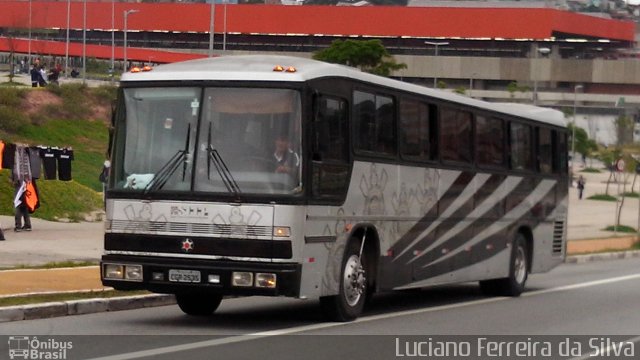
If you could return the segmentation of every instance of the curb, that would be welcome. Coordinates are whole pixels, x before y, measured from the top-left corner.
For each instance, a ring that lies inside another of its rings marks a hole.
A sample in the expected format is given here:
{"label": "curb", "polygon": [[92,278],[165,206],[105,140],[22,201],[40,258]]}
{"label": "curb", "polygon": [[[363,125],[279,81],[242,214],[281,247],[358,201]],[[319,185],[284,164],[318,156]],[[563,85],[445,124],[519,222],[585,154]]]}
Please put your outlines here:
{"label": "curb", "polygon": [[40,319],[56,317],[104,312],[111,311],[118,311],[160,306],[171,305],[176,303],[174,295],[150,294],[152,295],[142,295],[104,299],[88,299],[27,305],[22,305],[6,307],[0,307],[0,323],[3,322]]}
{"label": "curb", "polygon": [[636,258],[640,257],[640,250],[626,250],[628,251],[613,252],[578,255],[567,256],[564,263],[574,264],[578,264],[596,261],[613,260],[621,259]]}

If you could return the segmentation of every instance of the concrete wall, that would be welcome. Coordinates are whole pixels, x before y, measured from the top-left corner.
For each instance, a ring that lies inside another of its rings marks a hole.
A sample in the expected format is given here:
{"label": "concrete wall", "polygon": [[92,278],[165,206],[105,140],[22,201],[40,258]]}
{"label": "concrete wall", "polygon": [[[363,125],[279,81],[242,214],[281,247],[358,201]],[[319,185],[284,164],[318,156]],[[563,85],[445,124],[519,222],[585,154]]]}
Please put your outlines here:
{"label": "concrete wall", "polygon": [[601,59],[520,58],[465,57],[443,56],[427,56],[395,55],[396,60],[408,65],[407,69],[400,71],[395,75],[402,77],[415,77],[460,79],[497,80],[509,80],[522,81],[590,83],[640,85],[640,59],[609,60]]}

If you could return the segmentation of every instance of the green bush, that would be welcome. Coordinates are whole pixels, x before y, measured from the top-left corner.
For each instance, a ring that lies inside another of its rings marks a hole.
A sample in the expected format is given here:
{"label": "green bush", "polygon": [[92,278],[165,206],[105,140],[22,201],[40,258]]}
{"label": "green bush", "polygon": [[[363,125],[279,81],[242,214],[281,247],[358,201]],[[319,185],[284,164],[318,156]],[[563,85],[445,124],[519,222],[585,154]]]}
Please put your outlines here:
{"label": "green bush", "polygon": [[48,87],[48,90],[62,99],[62,108],[68,118],[77,119],[83,119],[89,116],[91,112],[87,99],[88,88],[86,85],[73,83],[74,84],[65,84],[55,87]]}
{"label": "green bush", "polygon": [[626,197],[636,198],[640,197],[640,194],[636,192],[625,192],[623,195]]}
{"label": "green bush", "polygon": [[117,86],[104,85],[96,88],[91,88],[91,92],[96,98],[96,100],[103,104],[111,104],[116,99],[117,91]]}
{"label": "green bush", "polygon": [[598,169],[594,168],[585,168],[579,172],[588,173],[601,173],[602,171]]}
{"label": "green bush", "polygon": [[43,125],[46,121],[54,119],[61,118],[65,117],[65,111],[62,105],[56,104],[47,104],[42,106],[38,113],[31,116],[31,123],[35,125]]}
{"label": "green bush", "polygon": [[632,227],[624,225],[618,225],[617,227],[613,225],[611,225],[602,230],[607,231],[615,231],[623,233],[636,233],[636,229]]}
{"label": "green bush", "polygon": [[586,198],[590,200],[610,201],[615,201],[617,200],[616,197],[610,195],[604,194],[597,194]]}
{"label": "green bush", "polygon": [[16,132],[21,130],[25,125],[29,124],[30,120],[24,113],[20,111],[16,108],[4,105],[0,105],[0,130],[7,132]]}
{"label": "green bush", "polygon": [[87,64],[86,68],[88,73],[107,73],[110,69],[110,62],[97,60],[96,58],[91,58],[87,59]]}
{"label": "green bush", "polygon": [[25,90],[23,89],[12,87],[0,87],[0,105],[3,105],[12,107],[16,107],[20,105],[22,100],[25,95]]}

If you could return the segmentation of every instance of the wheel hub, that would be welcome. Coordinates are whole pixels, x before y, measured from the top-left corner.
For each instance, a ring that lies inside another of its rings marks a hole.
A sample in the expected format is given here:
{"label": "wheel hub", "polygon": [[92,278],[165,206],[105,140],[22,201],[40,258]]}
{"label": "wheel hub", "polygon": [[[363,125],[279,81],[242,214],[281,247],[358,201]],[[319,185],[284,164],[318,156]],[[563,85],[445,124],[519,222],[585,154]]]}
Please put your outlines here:
{"label": "wheel hub", "polygon": [[516,251],[516,255],[514,261],[514,276],[517,283],[520,284],[524,283],[526,278],[527,268],[525,251],[522,247],[518,247]]}
{"label": "wheel hub", "polygon": [[351,255],[345,264],[343,284],[343,288],[346,300],[349,306],[355,306],[363,295],[366,287],[366,281],[365,272],[358,256],[356,255]]}

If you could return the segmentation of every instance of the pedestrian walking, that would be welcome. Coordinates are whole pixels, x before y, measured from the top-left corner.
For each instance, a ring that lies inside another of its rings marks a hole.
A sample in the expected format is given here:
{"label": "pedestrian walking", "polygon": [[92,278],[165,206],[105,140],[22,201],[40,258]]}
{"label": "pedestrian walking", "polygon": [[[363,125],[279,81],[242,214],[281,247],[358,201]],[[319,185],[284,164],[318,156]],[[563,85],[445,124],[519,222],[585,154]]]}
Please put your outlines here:
{"label": "pedestrian walking", "polygon": [[581,174],[577,182],[578,195],[580,200],[581,200],[583,196],[583,192],[585,187],[585,180],[583,176]]}

